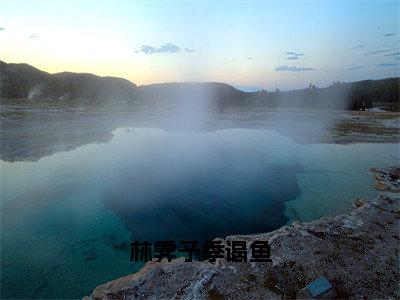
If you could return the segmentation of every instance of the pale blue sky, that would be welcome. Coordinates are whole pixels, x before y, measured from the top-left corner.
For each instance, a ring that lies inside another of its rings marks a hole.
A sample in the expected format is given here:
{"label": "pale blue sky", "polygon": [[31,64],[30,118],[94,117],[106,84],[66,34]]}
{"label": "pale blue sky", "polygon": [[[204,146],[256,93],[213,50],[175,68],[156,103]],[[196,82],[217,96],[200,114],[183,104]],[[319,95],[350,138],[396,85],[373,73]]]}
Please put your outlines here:
{"label": "pale blue sky", "polygon": [[303,87],[311,82],[324,86],[335,80],[353,81],[363,79],[399,76],[400,41],[399,30],[399,1],[190,1],[110,1],[0,0],[0,7],[0,44],[0,59],[9,62],[25,62],[50,72],[68,71],[83,72],[124,77],[138,84],[171,81],[220,81],[238,85],[252,85],[270,88],[278,87],[284,89]]}

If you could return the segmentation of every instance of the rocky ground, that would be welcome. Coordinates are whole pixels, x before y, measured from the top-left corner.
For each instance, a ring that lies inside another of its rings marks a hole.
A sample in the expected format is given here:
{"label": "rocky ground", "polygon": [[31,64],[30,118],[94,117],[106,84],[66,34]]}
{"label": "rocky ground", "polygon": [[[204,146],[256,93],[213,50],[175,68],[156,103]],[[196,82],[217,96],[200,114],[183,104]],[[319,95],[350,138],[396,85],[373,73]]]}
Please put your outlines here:
{"label": "rocky ground", "polygon": [[295,298],[299,290],[309,283],[321,276],[325,276],[333,285],[336,290],[338,298],[400,298],[399,272],[399,254],[400,238],[399,234],[400,216],[400,166],[390,166],[383,169],[370,168],[375,180],[375,187],[383,191],[378,198],[371,200],[357,199],[354,203],[354,207],[349,213],[334,217],[328,217],[309,223],[294,223],[290,226],[285,226],[273,232],[238,236],[229,236],[223,241],[242,240],[250,241],[259,240],[268,240],[271,247],[272,262],[259,263],[249,262],[229,262],[224,259],[219,259],[215,263],[205,262],[186,262],[181,258],[168,262],[150,262],[137,273],[98,286],[87,299],[200,299],[236,299]]}
{"label": "rocky ground", "polygon": [[386,143],[390,142],[395,143],[399,142],[400,128],[400,121],[398,113],[386,112],[353,111],[345,115],[336,122],[330,133],[330,142],[341,143],[339,144],[358,143]]}

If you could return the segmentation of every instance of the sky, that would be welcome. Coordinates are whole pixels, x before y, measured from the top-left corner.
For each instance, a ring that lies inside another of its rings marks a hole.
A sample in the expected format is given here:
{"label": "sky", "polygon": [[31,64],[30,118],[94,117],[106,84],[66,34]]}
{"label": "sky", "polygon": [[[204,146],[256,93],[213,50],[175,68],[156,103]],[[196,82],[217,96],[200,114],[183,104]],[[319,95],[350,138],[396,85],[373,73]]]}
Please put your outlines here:
{"label": "sky", "polygon": [[93,73],[102,76],[113,76],[125,78],[139,85],[161,82],[217,81],[239,86],[254,86],[270,89],[277,87],[282,90],[300,88],[312,83],[322,87],[339,80],[348,82],[352,81],[400,76],[400,1],[340,1],[295,1],[173,0],[158,1],[109,0],[86,1],[68,0],[0,0],[0,59],[8,63],[27,63],[47,72],[53,73],[65,71]]}

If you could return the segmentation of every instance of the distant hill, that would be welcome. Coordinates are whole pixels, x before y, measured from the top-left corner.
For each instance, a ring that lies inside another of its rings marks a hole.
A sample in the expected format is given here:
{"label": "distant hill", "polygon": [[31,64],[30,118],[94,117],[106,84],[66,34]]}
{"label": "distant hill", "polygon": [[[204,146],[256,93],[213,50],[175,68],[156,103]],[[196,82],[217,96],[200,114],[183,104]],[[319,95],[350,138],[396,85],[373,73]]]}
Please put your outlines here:
{"label": "distant hill", "polygon": [[341,109],[354,110],[371,108],[376,107],[399,112],[400,78],[388,78],[377,80],[366,80],[355,82],[346,83],[338,81],[333,83],[328,87],[319,88],[312,84],[304,89],[289,91],[280,91],[278,90],[269,92],[264,90],[257,92],[251,94],[247,101],[249,104],[259,106],[281,107],[331,109]]}
{"label": "distant hill", "polygon": [[27,64],[8,64],[1,61],[0,60],[1,98],[29,98],[31,90],[34,91],[35,87],[48,81],[51,76],[50,74],[39,70]]}
{"label": "distant hill", "polygon": [[188,104],[195,105],[214,104],[220,107],[240,104],[247,95],[227,84],[214,82],[198,83],[167,83],[146,85],[138,87],[129,81],[124,79],[111,77],[100,77],[92,74],[64,72],[55,74],[50,74],[37,69],[27,64],[8,64],[1,61],[1,98],[12,99],[36,99],[54,101],[74,101],[84,104],[118,100],[139,101],[151,104]]}
{"label": "distant hill", "polygon": [[66,72],[54,74],[50,74],[39,70],[27,64],[9,64],[0,61],[1,83],[1,98],[20,98],[33,99],[56,100],[78,100],[86,103],[109,100],[127,100],[135,98],[136,85],[125,79],[110,77],[102,77],[91,74],[83,73],[74,73]]}
{"label": "distant hill", "polygon": [[213,82],[203,82],[199,83],[193,82],[187,83],[164,83],[139,86],[138,91],[138,97],[139,101],[144,101],[152,103],[167,104],[176,104],[182,106],[189,105],[195,108],[208,108],[212,107],[217,108],[223,108],[229,106],[235,106],[242,105],[247,97],[248,93],[243,92],[225,83]]}
{"label": "distant hill", "polygon": [[27,64],[10,64],[0,61],[1,86],[0,95],[2,99],[38,99],[52,101],[77,101],[81,104],[92,104],[108,102],[123,101],[127,103],[139,102],[151,105],[163,105],[189,106],[193,109],[208,108],[208,107],[222,109],[229,107],[248,106],[255,106],[330,109],[362,109],[376,107],[399,111],[399,94],[400,78],[390,78],[378,80],[367,80],[349,83],[334,82],[329,87],[319,88],[311,84],[304,89],[289,91],[269,91],[263,90],[251,92],[246,92],[224,83],[214,82],[192,83],[166,83],[137,86],[129,81],[124,79],[112,77],[102,77],[86,73],[74,73],[66,72],[54,74],[50,74],[37,69]]}

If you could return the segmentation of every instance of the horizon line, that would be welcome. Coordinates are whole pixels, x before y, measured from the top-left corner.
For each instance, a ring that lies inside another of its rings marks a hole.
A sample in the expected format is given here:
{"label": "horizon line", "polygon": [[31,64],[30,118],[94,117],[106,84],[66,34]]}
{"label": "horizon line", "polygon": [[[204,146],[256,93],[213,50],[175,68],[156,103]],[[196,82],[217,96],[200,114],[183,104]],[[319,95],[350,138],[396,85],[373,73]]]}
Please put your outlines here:
{"label": "horizon line", "polygon": [[[132,81],[128,79],[123,77],[104,75],[99,75],[95,73],[86,72],[82,72],[64,71],[51,73],[43,70],[28,63],[24,62],[6,62],[0,58],[0,62],[7,64],[23,65],[27,65],[47,74],[52,75],[60,74],[65,73],[82,74],[86,74],[91,75],[102,78],[114,78],[119,79],[126,80],[133,84],[137,87],[140,87],[161,84],[174,84],[197,83],[214,83],[225,84],[230,86],[240,91],[248,93],[254,93],[260,90],[253,91],[251,92],[243,91],[238,87],[246,87],[259,88],[266,91],[273,91],[273,89],[268,89],[265,87],[257,85],[241,84],[237,84],[229,83],[221,81],[174,81],[156,82],[144,84],[139,84],[139,85]],[[339,80],[333,80],[332,83],[338,81],[346,84],[349,83],[353,83],[371,80],[382,80],[396,78],[400,78],[400,76],[395,76],[393,77],[388,77],[376,79],[369,78],[355,81],[349,81],[347,82]],[[292,88],[288,89],[280,90],[282,92],[300,90],[304,90],[307,86],[303,88]],[[317,88],[326,88],[330,86],[317,86]],[[274,88],[279,90],[279,85]],[[312,84],[312,82],[309,83]]]}

